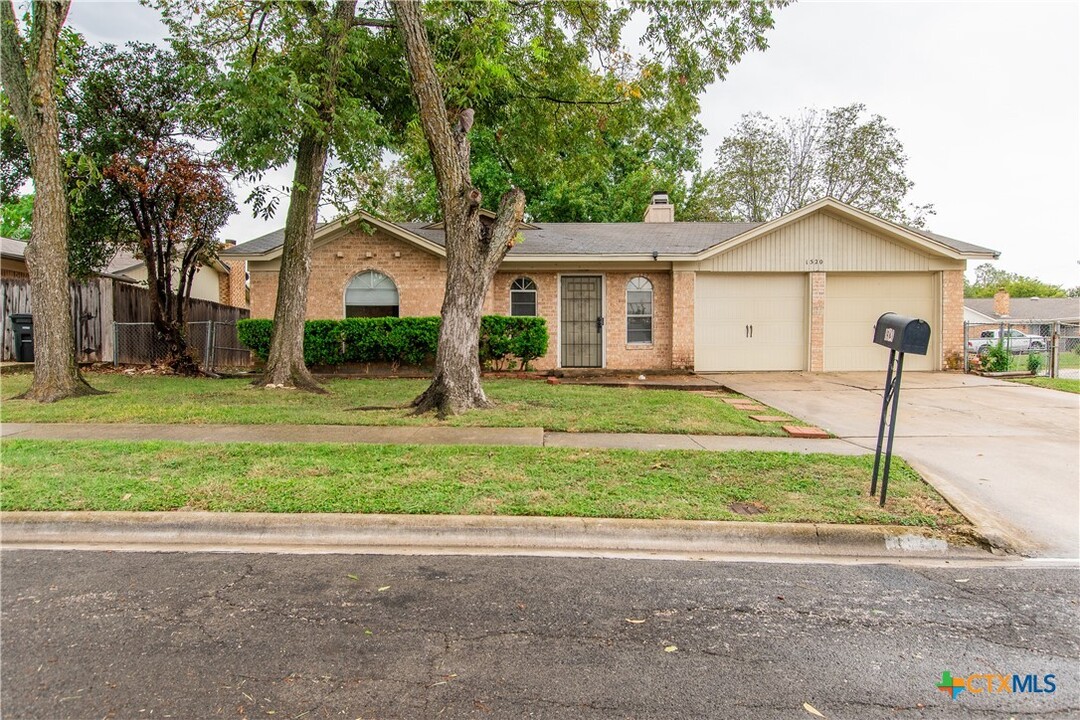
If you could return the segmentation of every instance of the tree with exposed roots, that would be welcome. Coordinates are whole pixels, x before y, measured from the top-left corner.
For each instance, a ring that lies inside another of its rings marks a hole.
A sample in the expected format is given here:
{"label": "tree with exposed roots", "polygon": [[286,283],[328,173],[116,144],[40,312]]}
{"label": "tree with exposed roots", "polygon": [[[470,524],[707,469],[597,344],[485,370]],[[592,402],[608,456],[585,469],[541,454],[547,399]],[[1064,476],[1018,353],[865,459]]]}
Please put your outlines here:
{"label": "tree with exposed roots", "polygon": [[470,408],[488,406],[488,401],[481,385],[478,356],[480,324],[483,300],[501,262],[514,243],[524,213],[525,195],[515,187],[503,194],[495,220],[481,223],[481,193],[472,185],[470,170],[470,147],[468,137],[473,111],[465,108],[452,127],[428,42],[419,4],[412,2],[396,2],[393,7],[404,39],[412,89],[415,94],[424,134],[428,142],[437,182],[446,238],[447,272],[434,374],[431,384],[413,403],[417,413],[435,410],[441,415],[458,413]]}
{"label": "tree with exposed roots", "polygon": [[[413,403],[416,413],[434,411],[443,416],[490,405],[481,385],[478,346],[482,303],[498,267],[515,242],[524,211],[525,194],[514,186],[502,194],[494,220],[481,217],[482,192],[473,184],[469,132],[476,118],[472,107],[450,113],[420,0],[401,0],[391,5],[404,43],[410,83],[433,168],[445,232],[447,274],[434,376],[430,385]],[[650,17],[642,38],[647,52],[637,68],[636,86],[612,73],[612,85],[638,97],[648,93],[671,96],[665,108],[676,115],[697,114],[697,95],[750,47],[764,48],[764,30],[772,26],[770,8],[784,3],[689,4],[662,2],[628,4],[630,10],[641,10]],[[521,19],[516,2],[488,4],[488,16],[467,18],[479,28],[472,42],[489,42],[492,54],[472,84],[476,93],[484,93],[484,82],[498,89],[522,64],[510,51],[515,30],[535,42],[518,42],[536,52],[538,38],[604,53],[626,72],[629,54],[618,50],[620,34],[631,14],[599,3],[568,6],[566,11],[549,6],[529,10],[534,19],[513,25]],[[463,75],[476,71],[466,63]],[[530,21],[533,35],[523,31]]]}
{"label": "tree with exposed roots", "polygon": [[56,67],[59,34],[70,6],[70,2],[35,1],[30,4],[30,20],[25,37],[19,30],[12,0],[0,2],[0,74],[17,127],[29,151],[31,175],[35,189],[31,236],[26,253],[32,297],[35,361],[32,385],[22,397],[42,402],[53,402],[64,398],[96,392],[82,379],[75,361],[68,264],[69,214],[67,192],[60,154]]}

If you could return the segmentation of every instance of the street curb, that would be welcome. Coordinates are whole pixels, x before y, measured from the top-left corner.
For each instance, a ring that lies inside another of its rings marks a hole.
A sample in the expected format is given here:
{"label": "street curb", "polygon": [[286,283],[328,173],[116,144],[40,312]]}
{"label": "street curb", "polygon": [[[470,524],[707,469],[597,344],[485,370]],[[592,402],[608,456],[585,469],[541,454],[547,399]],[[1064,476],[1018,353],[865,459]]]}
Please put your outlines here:
{"label": "street curb", "polygon": [[650,556],[799,555],[810,557],[871,558],[893,559],[922,558],[993,559],[984,548],[949,542],[928,529],[893,526],[853,526],[820,524],[525,517],[181,512],[103,512],[85,511],[41,512],[0,511],[0,544],[7,546],[50,548],[106,546],[123,550],[189,550],[193,549],[331,552],[409,552],[419,554],[523,554],[588,555],[605,554]]}
{"label": "street curb", "polygon": [[954,508],[974,525],[976,533],[993,549],[1010,554],[1029,556],[1035,556],[1039,548],[1034,544],[1023,539],[1023,533],[945,477],[931,470],[921,462],[903,458],[906,463],[914,470]]}

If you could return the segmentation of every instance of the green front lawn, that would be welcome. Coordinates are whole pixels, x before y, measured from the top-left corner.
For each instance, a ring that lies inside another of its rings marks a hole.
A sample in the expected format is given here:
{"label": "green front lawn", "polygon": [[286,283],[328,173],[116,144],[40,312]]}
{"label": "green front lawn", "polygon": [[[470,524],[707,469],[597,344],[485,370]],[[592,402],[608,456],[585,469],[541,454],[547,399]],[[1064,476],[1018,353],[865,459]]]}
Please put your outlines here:
{"label": "green front lawn", "polygon": [[[87,374],[88,381],[96,388],[109,392],[105,395],[76,398],[48,405],[10,399],[30,386],[30,374],[2,375],[0,418],[5,422],[64,422],[226,424],[439,425],[493,427],[540,427],[554,431],[585,432],[628,432],[733,435],[785,435],[777,423],[765,424],[750,420],[749,413],[731,408],[718,397],[687,392],[570,385],[550,385],[538,380],[495,379],[484,382],[485,390],[497,406],[440,421],[429,415],[413,418],[405,406],[427,386],[424,380],[329,380],[327,395],[252,387],[249,380],[223,380],[105,374]],[[357,409],[371,406],[389,409]]]}
{"label": "green front lawn", "polygon": [[1011,381],[1060,391],[1080,394],[1080,379],[1055,378],[1041,377],[1031,377],[1027,378],[1010,378]]}
{"label": "green front lawn", "polygon": [[[782,453],[598,450],[522,447],[409,446],[405,445],[215,444],[148,442],[38,441],[12,439],[4,442],[0,507],[4,510],[79,510],[391,513],[400,514],[471,514],[891,524],[960,529],[967,523],[905,463],[893,462],[887,509],[882,509],[867,494],[873,458]],[[758,504],[765,513],[748,516],[738,514],[729,507],[734,502]]]}

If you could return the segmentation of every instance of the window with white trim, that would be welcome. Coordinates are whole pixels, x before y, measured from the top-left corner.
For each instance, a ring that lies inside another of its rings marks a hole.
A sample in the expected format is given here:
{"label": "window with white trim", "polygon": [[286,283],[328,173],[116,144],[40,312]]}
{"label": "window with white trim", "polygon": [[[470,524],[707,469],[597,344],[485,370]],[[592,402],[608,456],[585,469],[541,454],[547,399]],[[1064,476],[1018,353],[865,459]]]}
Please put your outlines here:
{"label": "window with white trim", "polygon": [[372,269],[358,274],[350,282],[345,291],[345,318],[395,317],[399,316],[399,294],[395,283],[387,276]]}
{"label": "window with white trim", "polygon": [[510,296],[510,316],[537,316],[537,286],[531,278],[521,277],[514,280],[511,285]]}
{"label": "window with white trim", "polygon": [[627,343],[634,344],[652,344],[653,288],[652,283],[644,277],[635,277],[628,281],[626,291],[627,339]]}

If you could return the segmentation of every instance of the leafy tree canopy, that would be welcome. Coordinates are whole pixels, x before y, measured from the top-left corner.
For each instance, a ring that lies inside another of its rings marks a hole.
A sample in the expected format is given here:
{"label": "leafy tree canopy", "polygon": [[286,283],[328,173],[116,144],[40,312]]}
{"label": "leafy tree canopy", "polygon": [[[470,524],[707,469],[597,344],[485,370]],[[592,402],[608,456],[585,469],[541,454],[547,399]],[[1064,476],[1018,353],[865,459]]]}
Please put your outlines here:
{"label": "leafy tree canopy", "polygon": [[[693,216],[705,186],[685,177],[697,169],[704,129],[697,120],[699,95],[747,51],[766,47],[764,33],[772,24],[771,10],[784,3],[702,3],[660,2],[535,4],[507,2],[485,5],[482,18],[473,4],[429,4],[425,11],[435,29],[433,47],[450,107],[473,107],[475,116],[471,139],[473,184],[483,193],[485,207],[493,211],[499,197],[513,185],[525,191],[529,218],[542,221],[637,221],[652,191],[663,187]],[[358,180],[359,194],[394,219],[430,219],[438,215],[437,193],[426,145],[414,120],[399,144],[400,162]],[[634,19],[644,23],[639,53],[628,52],[627,30]]]}
{"label": "leafy tree canopy", "polygon": [[976,278],[974,282],[968,282],[965,278],[965,298],[991,298],[1001,289],[1006,290],[1011,297],[1023,298],[1032,297],[1064,297],[1072,294],[1072,290],[1067,293],[1061,286],[1043,282],[1035,278],[1009,272],[997,267],[990,263],[983,263],[975,268]]}
{"label": "leafy tree canopy", "polygon": [[767,221],[828,195],[889,220],[918,227],[925,225],[926,216],[934,214],[932,205],[914,206],[906,199],[914,184],[906,175],[907,156],[894,128],[881,115],[869,114],[861,103],[824,110],[809,109],[797,117],[785,117],[778,121],[760,113],[744,115],[732,133],[718,146],[715,166],[698,181],[712,190],[703,194],[714,199],[708,214],[732,220]]}
{"label": "leafy tree canopy", "polygon": [[30,239],[34,194],[26,194],[11,201],[0,204],[0,236],[26,241]]}

